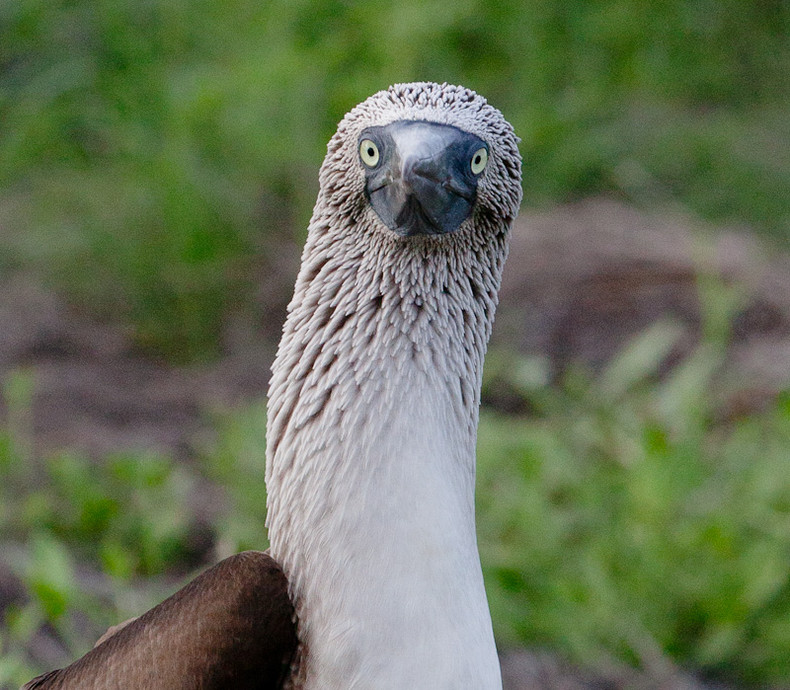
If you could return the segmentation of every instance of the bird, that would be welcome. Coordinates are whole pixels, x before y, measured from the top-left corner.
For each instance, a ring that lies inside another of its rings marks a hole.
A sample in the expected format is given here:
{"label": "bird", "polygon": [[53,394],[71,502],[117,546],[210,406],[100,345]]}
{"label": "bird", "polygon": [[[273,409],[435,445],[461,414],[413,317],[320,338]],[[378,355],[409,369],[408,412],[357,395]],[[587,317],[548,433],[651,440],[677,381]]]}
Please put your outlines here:
{"label": "bird", "polygon": [[257,687],[295,690],[386,689],[501,689],[502,681],[477,544],[474,507],[475,455],[483,362],[492,327],[509,234],[522,200],[520,142],[502,113],[471,89],[446,83],[398,83],[369,97],[346,114],[331,138],[319,174],[319,189],[269,386],[266,455],[268,552],[244,552],[219,563],[163,603],[112,633],[75,664],[33,680],[24,688],[162,688]]}

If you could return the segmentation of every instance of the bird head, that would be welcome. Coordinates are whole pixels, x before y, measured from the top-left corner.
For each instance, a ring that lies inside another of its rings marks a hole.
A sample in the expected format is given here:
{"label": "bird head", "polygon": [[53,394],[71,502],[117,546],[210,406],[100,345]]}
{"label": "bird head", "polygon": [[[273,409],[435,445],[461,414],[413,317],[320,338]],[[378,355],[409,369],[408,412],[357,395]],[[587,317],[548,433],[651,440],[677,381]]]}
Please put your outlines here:
{"label": "bird head", "polygon": [[491,227],[507,228],[516,216],[521,198],[521,162],[517,138],[502,114],[474,92],[463,87],[425,82],[397,84],[372,96],[349,112],[340,124],[328,147],[328,154],[321,172],[321,189],[326,204],[356,221],[362,213],[369,220],[365,227],[376,226],[383,232],[404,238],[458,234],[476,218],[487,217]]}

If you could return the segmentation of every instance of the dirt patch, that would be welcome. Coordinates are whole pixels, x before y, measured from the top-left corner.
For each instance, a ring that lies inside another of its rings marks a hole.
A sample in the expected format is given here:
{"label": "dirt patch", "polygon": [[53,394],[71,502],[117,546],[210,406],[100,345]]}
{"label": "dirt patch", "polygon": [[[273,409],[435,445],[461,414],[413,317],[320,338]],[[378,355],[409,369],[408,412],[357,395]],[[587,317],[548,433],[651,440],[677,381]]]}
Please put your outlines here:
{"label": "dirt patch", "polygon": [[680,669],[663,657],[657,659],[654,667],[642,672],[620,666],[606,668],[595,671],[580,668],[564,661],[554,653],[534,650],[511,650],[500,654],[503,679],[503,690],[727,690],[727,686],[706,684]]}
{"label": "dirt patch", "polygon": [[126,448],[152,448],[174,453],[179,457],[189,456],[191,439],[202,428],[208,411],[264,395],[275,345],[270,337],[261,339],[254,345],[241,346],[220,361],[206,366],[174,367],[144,356],[135,350],[130,339],[118,326],[94,323],[23,275],[15,275],[0,284],[0,380],[6,379],[11,372],[20,371],[32,379],[32,433],[37,451],[44,453],[63,448],[77,449],[98,456],[111,451]]}
{"label": "dirt patch", "polygon": [[605,365],[630,339],[660,319],[680,325],[683,335],[669,365],[684,355],[700,340],[705,311],[722,307],[703,300],[705,281],[728,287],[733,301],[732,330],[728,349],[725,384],[733,391],[748,389],[769,397],[790,383],[790,258],[761,245],[748,233],[709,228],[680,215],[649,215],[610,200],[594,199],[540,213],[522,213],[516,224],[503,281],[500,305],[492,345],[546,357],[557,374],[571,362],[581,360],[595,370]]}

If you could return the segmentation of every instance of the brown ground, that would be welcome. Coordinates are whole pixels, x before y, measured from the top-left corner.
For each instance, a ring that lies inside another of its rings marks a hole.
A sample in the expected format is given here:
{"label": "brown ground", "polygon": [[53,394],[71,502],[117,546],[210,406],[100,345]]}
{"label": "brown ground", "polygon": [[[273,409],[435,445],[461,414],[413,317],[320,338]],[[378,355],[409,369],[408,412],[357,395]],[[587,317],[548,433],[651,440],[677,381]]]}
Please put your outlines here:
{"label": "brown ground", "polygon": [[696,225],[684,216],[650,216],[612,201],[595,199],[541,213],[521,214],[506,267],[493,343],[547,356],[557,371],[578,358],[598,369],[632,337],[659,319],[675,322],[685,330],[680,355],[698,342],[701,320],[699,280],[707,275],[739,292],[729,353],[727,382],[738,389],[746,384],[769,395],[790,381],[790,257],[762,247],[747,234]]}
{"label": "brown ground", "polygon": [[[735,414],[761,406],[790,380],[790,256],[772,256],[744,233],[716,232],[700,228],[681,216],[650,217],[614,202],[595,199],[541,213],[523,213],[515,230],[493,342],[494,346],[545,357],[556,374],[572,360],[580,359],[598,369],[631,337],[659,318],[669,318],[682,326],[684,334],[675,357],[692,347],[700,333],[699,274],[710,274],[742,289],[723,385],[728,390],[725,414]],[[31,420],[35,444],[41,452],[69,446],[97,455],[122,447],[156,447],[187,459],[208,411],[225,405],[264,396],[277,329],[235,325],[226,358],[207,367],[175,368],[137,354],[124,334],[116,326],[97,324],[71,311],[62,300],[19,273],[0,280],[0,382],[20,367],[32,373],[35,384]],[[673,669],[659,669],[644,677],[614,672],[607,679],[567,668],[550,655],[516,651],[505,656],[504,671],[509,689],[644,688],[702,688]],[[0,561],[0,604],[22,595]],[[272,322],[281,323],[288,294],[266,297]],[[492,402],[508,407],[507,397]],[[292,284],[290,275],[281,284]]]}

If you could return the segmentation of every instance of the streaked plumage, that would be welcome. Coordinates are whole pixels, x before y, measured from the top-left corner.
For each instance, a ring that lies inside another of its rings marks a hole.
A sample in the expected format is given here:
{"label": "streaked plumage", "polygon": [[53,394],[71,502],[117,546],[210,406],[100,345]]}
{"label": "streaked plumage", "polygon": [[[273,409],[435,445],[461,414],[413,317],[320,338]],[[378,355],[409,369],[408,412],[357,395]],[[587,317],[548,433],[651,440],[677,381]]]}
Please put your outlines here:
{"label": "streaked plumage", "polygon": [[320,173],[320,190],[271,381],[267,438],[268,524],[273,558],[283,567],[298,620],[299,648],[287,686],[298,690],[500,688],[501,681],[477,549],[474,519],[474,454],[483,359],[492,324],[509,229],[521,203],[520,160],[514,131],[498,111],[473,92],[458,86],[417,83],[396,85],[374,95],[348,113],[331,140]]}

